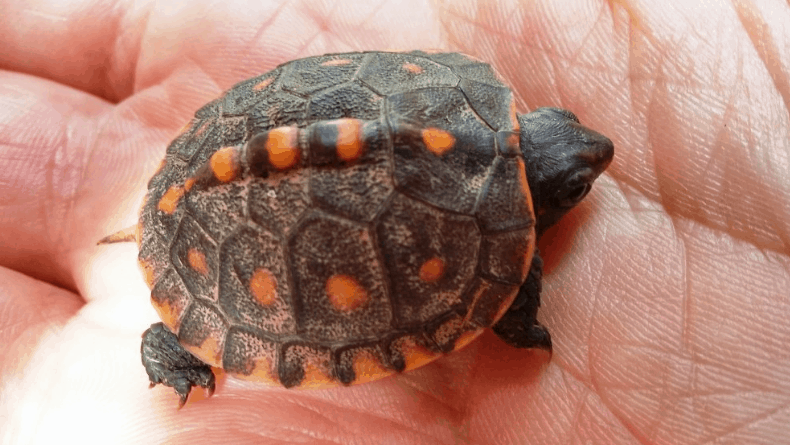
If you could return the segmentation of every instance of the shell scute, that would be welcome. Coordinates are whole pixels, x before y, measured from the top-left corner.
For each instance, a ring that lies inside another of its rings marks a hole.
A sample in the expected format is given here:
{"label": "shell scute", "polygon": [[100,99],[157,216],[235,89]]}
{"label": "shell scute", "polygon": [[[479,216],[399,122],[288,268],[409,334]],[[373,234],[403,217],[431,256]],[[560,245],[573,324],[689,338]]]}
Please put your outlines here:
{"label": "shell scute", "polygon": [[[378,337],[390,331],[392,320],[392,307],[386,287],[384,271],[370,232],[367,228],[317,212],[304,220],[291,236],[288,247],[290,264],[294,280],[294,309],[300,334],[317,341],[337,341]],[[346,310],[343,304],[332,303],[350,299],[348,305],[353,307]]]}
{"label": "shell scute", "polygon": [[293,311],[291,276],[288,271],[284,247],[279,237],[263,229],[253,227],[243,226],[235,233],[224,240],[220,248],[219,305],[227,316],[229,321],[235,325],[253,328],[265,334],[273,336],[293,335],[297,332]]}
{"label": "shell scute", "polygon": [[459,78],[450,68],[436,63],[429,59],[423,58],[416,58],[408,54],[373,53],[367,59],[359,74],[359,79],[379,94],[385,96],[430,87],[453,87],[458,84]]}

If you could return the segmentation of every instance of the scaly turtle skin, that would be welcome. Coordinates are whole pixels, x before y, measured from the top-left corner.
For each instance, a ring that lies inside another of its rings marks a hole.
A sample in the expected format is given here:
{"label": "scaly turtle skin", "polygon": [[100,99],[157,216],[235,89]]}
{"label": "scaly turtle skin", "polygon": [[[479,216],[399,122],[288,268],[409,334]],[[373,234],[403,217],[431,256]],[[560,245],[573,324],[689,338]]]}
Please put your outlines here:
{"label": "scaly turtle skin", "polygon": [[237,377],[293,387],[319,387],[366,382],[420,366],[468,343],[488,326],[514,347],[552,349],[548,331],[537,322],[542,264],[535,247],[537,237],[584,197],[614,156],[611,140],[581,125],[571,112],[547,107],[517,116],[512,94],[489,65],[457,53],[431,54],[417,51],[409,53],[369,52],[325,55],[288,62],[265,74],[240,83],[196,112],[193,121],[170,145],[160,170],[153,176],[137,230],[140,263],[151,292],[152,303],[163,320],[144,333],[141,357],[152,382],[173,386],[184,404],[192,386],[214,387],[213,365]]}

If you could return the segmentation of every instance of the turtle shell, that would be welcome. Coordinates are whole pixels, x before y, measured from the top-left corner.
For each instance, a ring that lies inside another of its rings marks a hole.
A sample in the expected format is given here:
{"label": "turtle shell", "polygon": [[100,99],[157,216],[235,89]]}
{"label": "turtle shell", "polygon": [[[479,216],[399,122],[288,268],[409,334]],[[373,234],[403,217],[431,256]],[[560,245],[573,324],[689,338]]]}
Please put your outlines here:
{"label": "turtle shell", "polygon": [[[237,376],[286,386],[317,387],[365,382],[423,365],[444,353],[460,348],[492,324],[508,309],[528,270],[535,245],[534,218],[528,183],[518,144],[518,127],[512,94],[489,65],[460,54],[366,52],[327,55],[296,60],[234,86],[221,97],[202,107],[169,147],[161,168],[151,179],[139,226],[139,260],[160,318],[186,348],[203,361]],[[254,151],[263,136],[290,135],[295,155],[286,159],[272,152],[244,168],[228,169],[223,156],[231,149]],[[343,143],[347,130],[366,133],[362,144],[350,145]],[[193,186],[206,169],[222,180],[202,187]],[[270,171],[255,170],[260,161],[279,167]]]}

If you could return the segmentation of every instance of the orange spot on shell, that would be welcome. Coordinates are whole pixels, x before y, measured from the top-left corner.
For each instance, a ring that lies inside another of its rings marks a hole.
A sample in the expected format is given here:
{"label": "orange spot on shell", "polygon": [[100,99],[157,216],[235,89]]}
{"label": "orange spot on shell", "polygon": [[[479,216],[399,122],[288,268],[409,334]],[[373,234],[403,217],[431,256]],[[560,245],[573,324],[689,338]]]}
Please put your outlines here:
{"label": "orange spot on shell", "polygon": [[331,123],[337,126],[338,136],[336,146],[338,157],[344,161],[348,162],[356,160],[361,156],[363,149],[363,142],[361,138],[361,122],[357,119],[340,119]]}
{"label": "orange spot on shell", "polygon": [[150,289],[154,287],[155,281],[155,274],[154,272],[155,268],[153,263],[145,259],[138,259],[138,264],[142,272],[144,280],[149,288]]}
{"label": "orange spot on shell", "polygon": [[207,277],[209,270],[205,255],[204,253],[195,248],[190,248],[187,253],[187,260],[190,267],[197,272],[202,275]]}
{"label": "orange spot on shell", "polygon": [[347,65],[353,62],[349,59],[332,59],[326,61],[321,64],[323,66],[340,66]]}
{"label": "orange spot on shell", "polygon": [[173,332],[177,332],[179,326],[178,311],[166,301],[158,302],[152,298],[151,302],[163,323]]}
{"label": "orange spot on shell", "polygon": [[274,77],[270,77],[263,80],[254,86],[253,87],[252,89],[256,91],[260,91],[265,89],[266,88],[274,81]]}
{"label": "orange spot on shell", "polygon": [[437,257],[434,257],[424,262],[420,268],[419,277],[422,281],[429,283],[437,282],[443,275],[445,270],[445,262],[441,259]]}
{"label": "orange spot on shell", "polygon": [[453,135],[446,131],[436,128],[427,128],[422,131],[423,141],[427,149],[436,155],[441,156],[450,150],[451,150],[455,142]]}
{"label": "orange spot on shell", "polygon": [[392,370],[385,368],[374,354],[366,350],[362,350],[355,354],[353,362],[353,367],[355,374],[355,379],[352,384],[359,384],[377,380],[388,376],[394,373]]}
{"label": "orange spot on shell", "polygon": [[298,138],[298,129],[294,127],[283,127],[274,129],[269,132],[265,147],[268,153],[270,164],[279,170],[285,170],[294,166],[299,161]]}
{"label": "orange spot on shell", "polygon": [[346,275],[334,275],[326,282],[326,292],[329,299],[333,306],[337,309],[344,312],[351,311],[359,307],[367,301],[369,297],[365,289],[353,278]]}
{"label": "orange spot on shell", "polygon": [[215,152],[211,157],[209,163],[212,172],[217,180],[226,183],[232,181],[237,176],[239,168],[237,157],[237,153],[234,147],[223,147]]}
{"label": "orange spot on shell", "polygon": [[419,74],[423,72],[423,68],[418,65],[411,63],[407,63],[402,64],[402,68],[408,72],[412,74]]}
{"label": "orange spot on shell", "polygon": [[167,214],[173,214],[177,208],[178,202],[182,198],[184,194],[184,190],[181,186],[173,185],[166,192],[160,199],[156,207],[161,211]]}
{"label": "orange spot on shell", "polygon": [[252,294],[258,302],[265,306],[269,306],[275,303],[277,299],[277,285],[276,278],[268,269],[260,268],[255,270],[250,280],[249,288]]}
{"label": "orange spot on shell", "polygon": [[221,359],[222,349],[220,343],[214,337],[208,336],[202,343],[200,346],[188,345],[183,345],[186,349],[203,361],[211,366],[217,367],[221,367]]}
{"label": "orange spot on shell", "polygon": [[195,178],[188,178],[184,183],[184,189],[185,191],[189,191],[194,185],[196,181]]}

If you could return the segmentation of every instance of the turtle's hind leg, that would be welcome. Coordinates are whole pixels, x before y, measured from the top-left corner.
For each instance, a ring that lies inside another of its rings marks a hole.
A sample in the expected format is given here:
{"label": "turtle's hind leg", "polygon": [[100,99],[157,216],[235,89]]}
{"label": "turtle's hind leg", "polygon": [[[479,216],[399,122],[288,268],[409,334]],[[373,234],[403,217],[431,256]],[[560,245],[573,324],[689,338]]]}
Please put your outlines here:
{"label": "turtle's hind leg", "polygon": [[178,342],[178,338],[160,322],[154,324],[143,333],[141,349],[142,362],[149,377],[152,387],[159,383],[173,388],[180,398],[179,409],[185,404],[193,386],[200,386],[209,390],[209,396],[213,393],[215,386],[215,377],[211,367],[202,362],[188,351]]}

